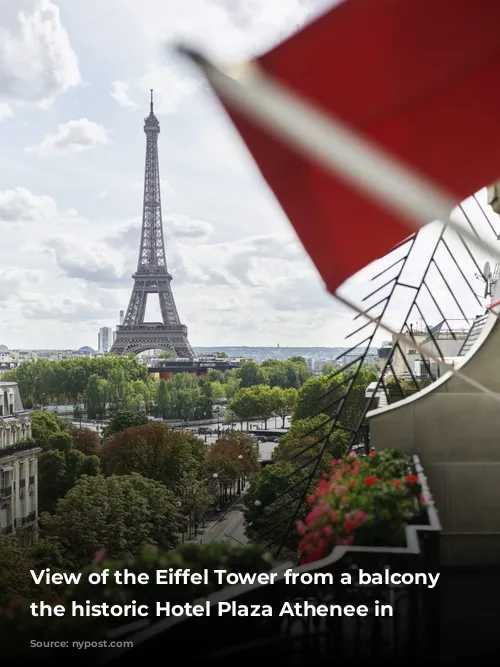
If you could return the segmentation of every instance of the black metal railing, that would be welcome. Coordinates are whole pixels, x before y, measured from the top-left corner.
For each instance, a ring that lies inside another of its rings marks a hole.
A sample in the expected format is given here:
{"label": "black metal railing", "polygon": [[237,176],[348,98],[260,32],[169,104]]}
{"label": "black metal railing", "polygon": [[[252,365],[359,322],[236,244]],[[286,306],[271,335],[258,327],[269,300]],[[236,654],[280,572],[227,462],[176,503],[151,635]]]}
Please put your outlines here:
{"label": "black metal railing", "polygon": [[25,488],[26,484],[26,479],[24,478],[22,479],[20,479],[20,489]]}
{"label": "black metal railing", "polygon": [[[360,585],[357,581],[357,574],[361,568],[365,573],[438,573],[440,523],[435,507],[431,503],[417,521],[406,528],[406,547],[355,547],[339,546],[324,560],[292,569],[297,574],[325,575],[325,581],[314,584],[286,583],[285,571],[293,565],[285,563],[273,571],[277,577],[272,585],[231,586],[197,603],[210,606],[210,615],[171,617],[158,621],[140,621],[110,634],[110,639],[132,642],[133,648],[115,650],[103,655],[100,664],[118,664],[131,658],[144,659],[168,646],[170,650],[188,652],[191,661],[216,664],[220,667],[238,664],[244,656],[244,662],[277,659],[290,665],[312,664],[318,659],[341,665],[362,661],[370,664],[399,662],[403,664],[424,664],[438,657],[440,640],[439,621],[439,594],[438,590],[416,585]],[[368,616],[301,616],[279,615],[286,603],[304,605],[368,606]],[[232,612],[218,616],[219,603],[227,603],[261,612],[268,604],[273,615],[240,617]],[[415,463],[425,497],[430,501],[429,491],[421,467],[416,456]],[[374,613],[375,608],[382,609],[382,605],[391,606],[392,615],[381,616]],[[341,576],[344,572],[352,575],[353,583],[348,585],[341,584]],[[169,598],[166,594],[161,605]]]}
{"label": "black metal railing", "polygon": [[36,519],[36,512],[30,512],[29,514],[24,517],[20,520],[21,525],[24,525],[32,523],[37,520]]}
{"label": "black metal railing", "polygon": [[0,498],[7,498],[11,496],[12,494],[12,485],[11,485],[4,487],[0,488]]}
{"label": "black metal railing", "polygon": [[9,534],[13,532],[13,528],[12,524],[4,527],[0,527],[0,534]]}
{"label": "black metal railing", "polygon": [[36,476],[32,475],[30,476],[29,477],[29,485],[31,486],[35,484],[35,477]]}

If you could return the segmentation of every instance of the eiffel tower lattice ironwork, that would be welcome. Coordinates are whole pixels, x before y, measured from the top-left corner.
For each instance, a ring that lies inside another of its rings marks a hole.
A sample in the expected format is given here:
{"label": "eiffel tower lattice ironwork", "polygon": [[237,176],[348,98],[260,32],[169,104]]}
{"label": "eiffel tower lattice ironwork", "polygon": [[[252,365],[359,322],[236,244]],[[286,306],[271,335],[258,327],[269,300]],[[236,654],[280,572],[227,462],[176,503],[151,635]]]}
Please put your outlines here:
{"label": "eiffel tower lattice ironwork", "polygon": [[[188,340],[187,327],[181,324],[171,289],[172,277],[167,268],[162,221],[158,151],[158,136],[160,132],[160,125],[153,108],[153,90],[151,92],[150,115],[145,119],[144,130],[147,138],[145,168],[143,212],[140,250],[137,271],[133,276],[134,284],[128,307],[122,324],[117,327],[116,339],[110,351],[115,354],[138,353],[152,349],[161,349],[174,352],[178,358],[193,358],[193,352]],[[162,322],[144,322],[148,294],[158,294]]]}

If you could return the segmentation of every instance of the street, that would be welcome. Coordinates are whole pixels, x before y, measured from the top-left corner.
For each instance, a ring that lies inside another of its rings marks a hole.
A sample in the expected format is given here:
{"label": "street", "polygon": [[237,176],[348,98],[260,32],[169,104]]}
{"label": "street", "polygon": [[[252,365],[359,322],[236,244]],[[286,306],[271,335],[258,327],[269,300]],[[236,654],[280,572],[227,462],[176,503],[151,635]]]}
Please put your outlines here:
{"label": "street", "polygon": [[244,517],[243,512],[239,509],[241,506],[241,496],[239,501],[225,514],[217,521],[207,528],[206,532],[197,540],[201,544],[211,542],[228,542],[234,545],[239,544],[247,545],[248,541],[244,533]]}

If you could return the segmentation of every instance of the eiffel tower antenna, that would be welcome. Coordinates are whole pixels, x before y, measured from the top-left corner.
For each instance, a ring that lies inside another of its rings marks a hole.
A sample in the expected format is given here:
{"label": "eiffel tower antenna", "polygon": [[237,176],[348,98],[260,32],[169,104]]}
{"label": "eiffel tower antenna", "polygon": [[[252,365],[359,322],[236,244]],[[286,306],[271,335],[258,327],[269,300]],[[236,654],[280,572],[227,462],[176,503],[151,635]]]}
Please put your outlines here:
{"label": "eiffel tower antenna", "polygon": [[[146,350],[161,349],[174,352],[177,357],[186,358],[193,358],[193,352],[187,337],[187,327],[180,323],[170,284],[172,277],[167,268],[162,221],[158,150],[158,136],[160,132],[160,126],[153,107],[153,90],[151,90],[150,115],[145,119],[146,149],[143,210],[141,238],[137,270],[133,277],[134,283],[128,307],[121,325],[117,326],[116,339],[111,349],[112,353],[120,355],[131,352],[137,354]],[[144,321],[147,299],[150,294],[158,295],[160,306],[162,321],[149,323]]]}

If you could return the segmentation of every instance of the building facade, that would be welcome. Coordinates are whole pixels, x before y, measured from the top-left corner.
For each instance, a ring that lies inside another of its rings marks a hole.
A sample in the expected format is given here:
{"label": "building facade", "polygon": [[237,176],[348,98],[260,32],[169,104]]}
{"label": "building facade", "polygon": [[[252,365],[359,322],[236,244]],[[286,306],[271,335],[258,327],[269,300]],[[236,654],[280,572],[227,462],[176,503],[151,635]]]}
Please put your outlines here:
{"label": "building facade", "polygon": [[98,351],[105,354],[109,352],[113,343],[113,330],[109,327],[103,327],[99,330],[98,337]]}
{"label": "building facade", "polygon": [[15,533],[21,544],[28,544],[37,538],[38,507],[38,456],[42,449],[26,441],[31,437],[31,424],[28,411],[24,409],[17,384],[13,382],[0,382],[0,534]]}

